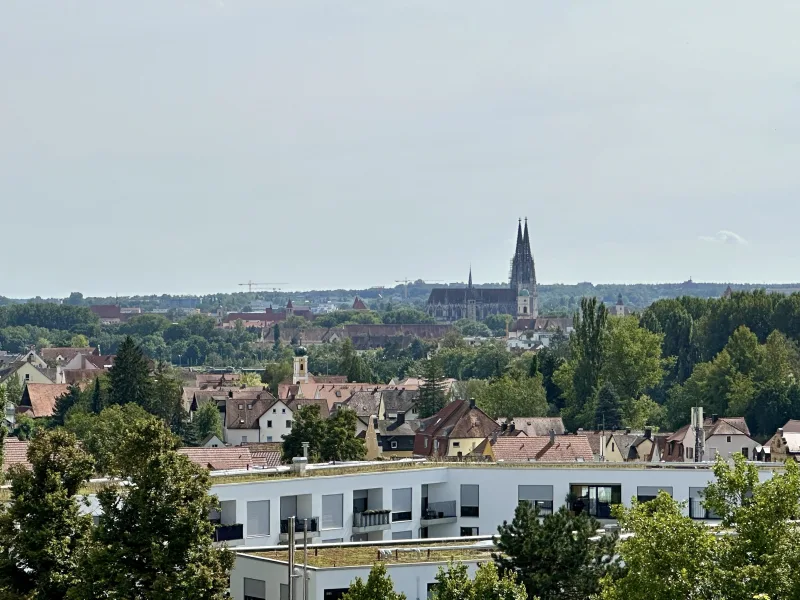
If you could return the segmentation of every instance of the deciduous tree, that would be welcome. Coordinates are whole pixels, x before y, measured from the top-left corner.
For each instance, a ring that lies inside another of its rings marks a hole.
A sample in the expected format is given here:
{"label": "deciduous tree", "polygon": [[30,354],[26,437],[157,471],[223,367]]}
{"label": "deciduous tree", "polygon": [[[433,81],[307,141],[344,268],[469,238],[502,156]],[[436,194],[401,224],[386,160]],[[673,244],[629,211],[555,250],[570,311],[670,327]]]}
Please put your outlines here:
{"label": "deciduous tree", "polygon": [[407,600],[404,594],[395,592],[392,580],[388,574],[384,563],[379,562],[374,565],[371,570],[366,582],[365,582],[358,576],[350,586],[349,590],[342,596],[342,600]]}
{"label": "deciduous tree", "polygon": [[205,402],[200,404],[197,410],[194,414],[191,423],[192,441],[197,445],[211,435],[215,435],[222,440],[223,434],[223,426],[221,414],[215,402]]}
{"label": "deciduous tree", "polygon": [[342,461],[361,460],[365,459],[366,449],[364,440],[355,437],[357,418],[355,411],[345,408],[340,408],[333,416],[323,423],[323,437],[320,444],[320,456],[323,461]]}
{"label": "deciduous tree", "polygon": [[295,457],[303,456],[302,442],[309,442],[308,458],[310,462],[319,462],[321,454],[321,443],[325,435],[326,425],[320,415],[319,405],[314,404],[300,406],[294,414],[294,421],[291,432],[283,436],[282,452],[284,461],[290,461]]}

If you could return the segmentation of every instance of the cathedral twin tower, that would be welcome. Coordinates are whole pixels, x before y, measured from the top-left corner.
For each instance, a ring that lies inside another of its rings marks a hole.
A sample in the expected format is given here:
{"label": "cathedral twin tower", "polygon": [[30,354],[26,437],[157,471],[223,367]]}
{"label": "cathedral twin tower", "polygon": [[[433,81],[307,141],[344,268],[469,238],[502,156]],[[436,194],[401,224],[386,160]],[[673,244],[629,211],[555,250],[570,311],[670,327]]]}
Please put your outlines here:
{"label": "cathedral twin tower", "polygon": [[427,303],[427,312],[438,321],[456,321],[460,319],[482,320],[491,314],[509,314],[520,319],[536,319],[538,315],[538,295],[536,284],[535,266],[529,238],[527,219],[525,219],[524,230],[521,218],[518,227],[515,253],[511,260],[509,288],[477,288],[473,286],[471,268],[467,288],[439,288],[433,289]]}

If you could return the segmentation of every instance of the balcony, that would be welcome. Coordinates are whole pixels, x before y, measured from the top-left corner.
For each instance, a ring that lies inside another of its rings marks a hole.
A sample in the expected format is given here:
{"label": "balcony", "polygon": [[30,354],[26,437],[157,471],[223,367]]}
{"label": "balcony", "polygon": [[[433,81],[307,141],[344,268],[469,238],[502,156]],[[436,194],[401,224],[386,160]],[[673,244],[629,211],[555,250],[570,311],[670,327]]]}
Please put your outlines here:
{"label": "balcony", "polygon": [[[319,517],[313,517],[308,519],[308,538],[314,538],[319,537],[320,533],[319,526]],[[289,538],[289,519],[282,519],[280,522],[280,531],[279,542],[288,542]],[[302,540],[304,533],[304,519],[300,518],[295,518],[294,535],[294,540]]]}
{"label": "balcony", "polygon": [[236,540],[244,540],[243,524],[231,524],[225,525],[219,524],[215,524],[215,528],[213,536],[213,542],[226,542]]}
{"label": "balcony", "polygon": [[353,533],[357,534],[377,531],[390,530],[391,528],[390,510],[365,510],[367,511],[354,513],[353,518]]}
{"label": "balcony", "polygon": [[421,527],[425,527],[453,523],[457,522],[456,501],[447,501],[445,502],[439,502],[429,503],[427,508],[423,513],[420,523]]}

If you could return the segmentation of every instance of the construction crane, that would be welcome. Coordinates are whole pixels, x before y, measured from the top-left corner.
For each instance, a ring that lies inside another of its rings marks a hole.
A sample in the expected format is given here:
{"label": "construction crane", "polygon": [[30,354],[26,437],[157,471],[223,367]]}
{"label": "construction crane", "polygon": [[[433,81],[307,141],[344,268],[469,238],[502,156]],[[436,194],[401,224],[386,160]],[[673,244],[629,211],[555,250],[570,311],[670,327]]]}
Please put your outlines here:
{"label": "construction crane", "polygon": [[[248,288],[248,292],[252,292],[254,288],[257,288],[263,286],[286,285],[286,282],[254,282],[250,280],[245,283],[239,283],[238,286],[245,286]],[[273,288],[273,290],[277,290],[277,288]]]}
{"label": "construction crane", "polygon": [[[407,300],[408,296],[408,284],[413,282],[416,280],[411,280],[407,278],[403,278],[405,279],[395,280],[396,283],[404,283],[404,296]],[[435,280],[421,279],[425,283],[436,283],[444,281],[442,280]]]}

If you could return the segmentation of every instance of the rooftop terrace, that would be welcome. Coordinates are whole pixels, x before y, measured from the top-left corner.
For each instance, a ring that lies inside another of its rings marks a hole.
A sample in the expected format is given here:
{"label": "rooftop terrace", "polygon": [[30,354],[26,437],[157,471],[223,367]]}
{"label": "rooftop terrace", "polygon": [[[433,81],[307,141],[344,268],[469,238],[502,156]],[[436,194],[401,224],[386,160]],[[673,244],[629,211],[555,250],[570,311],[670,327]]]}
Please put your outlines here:
{"label": "rooftop terrace", "polygon": [[[422,539],[410,544],[400,544],[397,540],[389,545],[361,545],[326,547],[308,547],[308,567],[324,568],[362,566],[371,566],[377,562],[389,564],[410,564],[426,562],[436,562],[482,560],[491,560],[491,555],[495,548],[491,540],[478,541],[466,540],[447,542],[426,543]],[[288,563],[288,550],[243,551],[241,553]],[[303,556],[302,548],[298,546],[296,556],[297,565],[302,564]]]}

